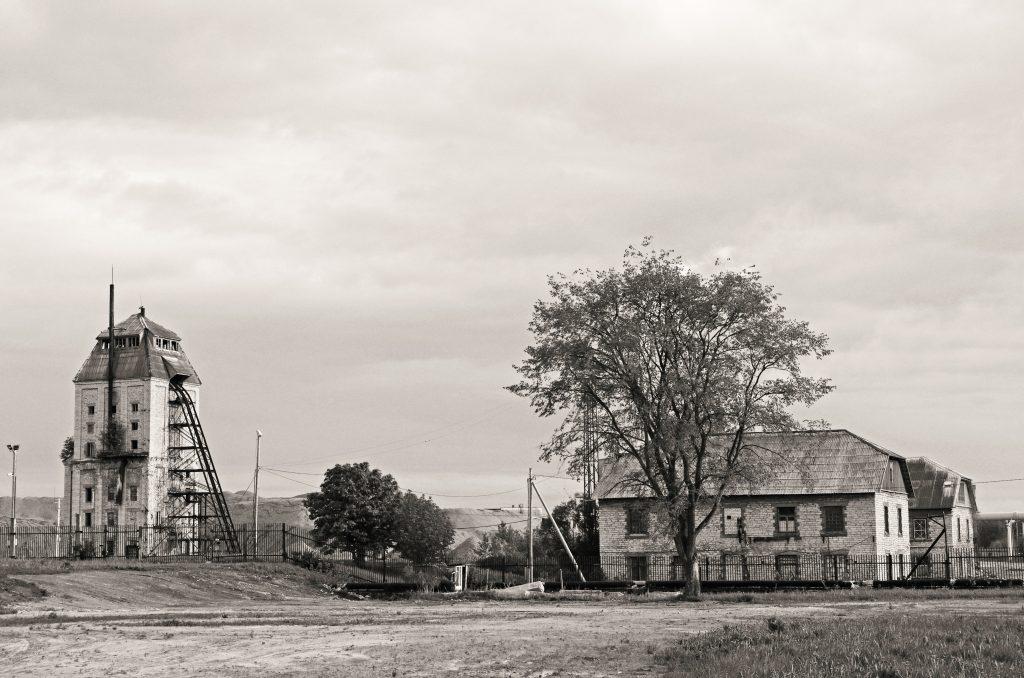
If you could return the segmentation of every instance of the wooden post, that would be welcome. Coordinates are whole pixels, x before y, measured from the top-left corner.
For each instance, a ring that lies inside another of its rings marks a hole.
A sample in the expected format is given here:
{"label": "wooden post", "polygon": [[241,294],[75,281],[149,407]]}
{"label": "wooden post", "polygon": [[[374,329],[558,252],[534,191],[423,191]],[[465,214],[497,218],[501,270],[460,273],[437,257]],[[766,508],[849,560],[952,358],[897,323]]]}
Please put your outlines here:
{"label": "wooden post", "polygon": [[287,549],[286,530],[286,524],[282,522],[281,527],[281,551],[282,561],[287,561],[288,559]]}

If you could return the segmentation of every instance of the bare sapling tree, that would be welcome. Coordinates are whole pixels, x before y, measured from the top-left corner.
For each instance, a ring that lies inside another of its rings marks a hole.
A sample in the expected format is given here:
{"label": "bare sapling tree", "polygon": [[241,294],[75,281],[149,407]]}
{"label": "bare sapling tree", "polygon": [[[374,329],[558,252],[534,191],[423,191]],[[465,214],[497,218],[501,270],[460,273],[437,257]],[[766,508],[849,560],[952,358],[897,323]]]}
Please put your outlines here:
{"label": "bare sapling tree", "polygon": [[785,454],[753,444],[745,436],[756,431],[791,431],[806,428],[790,411],[797,405],[809,406],[833,389],[828,379],[804,375],[801,361],[829,355],[828,336],[812,331],[807,323],[789,318],[775,291],[755,270],[719,270],[706,276],[687,267],[673,252],[651,249],[649,238],[639,247],[627,248],[621,268],[595,272],[587,270],[549,277],[549,299],[537,301],[529,327],[533,340],[517,370],[522,380],[507,388],[529,399],[537,415],[565,417],[551,439],[542,446],[541,460],[563,459],[571,472],[579,473],[587,461],[583,444],[583,408],[591,408],[601,447],[625,467],[621,482],[652,501],[688,573],[686,595],[692,599],[700,596],[697,543],[699,534],[712,522],[729,487],[739,481],[758,482],[786,463]]}

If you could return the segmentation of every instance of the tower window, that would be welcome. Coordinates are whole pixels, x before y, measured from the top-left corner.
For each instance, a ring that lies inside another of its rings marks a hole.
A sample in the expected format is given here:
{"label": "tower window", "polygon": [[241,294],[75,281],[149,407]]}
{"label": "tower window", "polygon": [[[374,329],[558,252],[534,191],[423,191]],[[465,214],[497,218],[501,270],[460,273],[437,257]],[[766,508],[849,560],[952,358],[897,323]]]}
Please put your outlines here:
{"label": "tower window", "polygon": [[134,502],[138,500],[138,487],[135,485],[131,485],[129,488],[129,500]]}
{"label": "tower window", "polygon": [[139,410],[139,403],[135,402],[134,402],[132,403],[131,404],[131,412],[138,412]]}
{"label": "tower window", "polygon": [[87,414],[91,416],[95,415],[95,405],[91,404],[87,406]]}
{"label": "tower window", "polygon": [[84,487],[84,503],[92,503],[93,499],[93,487]]}
{"label": "tower window", "polygon": [[135,450],[139,449],[139,442],[137,439],[133,439],[132,441],[131,439],[131,449]]}
{"label": "tower window", "polygon": [[88,422],[86,426],[86,431],[89,435],[90,434],[94,433],[95,424],[91,422]]}
{"label": "tower window", "polygon": [[86,443],[85,448],[85,454],[86,458],[91,458],[95,457],[95,443],[91,441]]}
{"label": "tower window", "polygon": [[131,430],[135,431],[139,430],[139,422],[137,421],[132,421],[131,424]]}
{"label": "tower window", "polygon": [[115,527],[117,524],[117,513],[113,511],[109,511],[106,515],[106,525],[109,527]]}
{"label": "tower window", "polygon": [[107,501],[114,501],[116,498],[116,487],[113,485],[109,485],[107,489]]}
{"label": "tower window", "polygon": [[84,512],[84,527],[92,527],[92,512]]}

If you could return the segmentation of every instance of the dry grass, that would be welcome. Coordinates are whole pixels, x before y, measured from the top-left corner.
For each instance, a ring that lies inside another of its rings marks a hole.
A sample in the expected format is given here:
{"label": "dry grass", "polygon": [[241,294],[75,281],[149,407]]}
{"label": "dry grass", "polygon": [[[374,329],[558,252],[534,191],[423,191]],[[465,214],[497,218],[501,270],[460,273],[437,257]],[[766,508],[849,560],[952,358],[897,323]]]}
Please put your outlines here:
{"label": "dry grass", "polygon": [[1024,675],[1024,621],[1018,617],[963,615],[905,615],[873,616],[835,620],[781,620],[773,617],[763,624],[734,627],[679,639],[675,647],[656,653],[668,676],[703,678],[713,674],[750,678],[786,676],[809,676],[901,678],[923,678],[940,675],[977,676],[1002,675]]}
{"label": "dry grass", "polygon": [[907,602],[931,600],[960,599],[978,599],[1019,600],[1024,603],[1024,588],[988,589],[888,589],[858,588],[854,589],[823,591],[785,591],[757,593],[724,593],[706,594],[703,599],[709,602],[790,605],[871,602]]}

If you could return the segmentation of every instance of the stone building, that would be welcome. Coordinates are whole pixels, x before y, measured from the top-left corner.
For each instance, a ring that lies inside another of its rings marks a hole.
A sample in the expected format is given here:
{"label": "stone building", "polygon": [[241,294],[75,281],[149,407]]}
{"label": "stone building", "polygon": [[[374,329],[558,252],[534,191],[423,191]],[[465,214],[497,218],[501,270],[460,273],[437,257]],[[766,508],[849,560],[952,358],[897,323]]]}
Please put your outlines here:
{"label": "stone building", "polygon": [[[100,333],[87,359],[74,378],[74,454],[65,464],[64,493],[67,523],[79,536],[80,544],[94,555],[123,555],[137,549],[165,552],[188,551],[197,547],[197,528],[211,490],[210,472],[217,495],[223,501],[212,464],[197,463],[195,438],[203,436],[188,414],[194,415],[200,380],[182,347],[178,334],[147,318],[143,307],[138,312],[113,327],[113,348],[110,344],[109,329]],[[113,356],[113,371],[107,370]]]}
{"label": "stone building", "polygon": [[[757,483],[738,482],[728,489],[712,521],[698,536],[698,548],[705,563],[713,564],[704,576],[725,579],[794,578],[809,574],[811,567],[823,578],[895,578],[910,571],[909,499],[914,495],[905,458],[845,430],[748,434],[746,443],[788,460],[772,477]],[[626,482],[636,463],[630,458],[603,461],[597,490],[602,566],[624,560],[626,578],[685,578],[668,527],[667,513],[647,492]],[[652,572],[652,563],[669,563],[669,571]]]}
{"label": "stone building", "polygon": [[969,556],[974,555],[976,502],[974,485],[972,480],[926,457],[910,458],[907,462],[914,493],[910,501],[911,535],[911,547],[915,562],[920,558],[925,558],[914,576],[931,574],[931,563],[936,560],[944,560],[946,552],[958,556]]}

